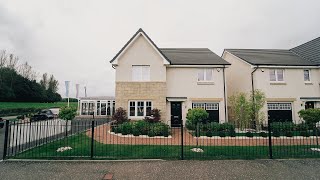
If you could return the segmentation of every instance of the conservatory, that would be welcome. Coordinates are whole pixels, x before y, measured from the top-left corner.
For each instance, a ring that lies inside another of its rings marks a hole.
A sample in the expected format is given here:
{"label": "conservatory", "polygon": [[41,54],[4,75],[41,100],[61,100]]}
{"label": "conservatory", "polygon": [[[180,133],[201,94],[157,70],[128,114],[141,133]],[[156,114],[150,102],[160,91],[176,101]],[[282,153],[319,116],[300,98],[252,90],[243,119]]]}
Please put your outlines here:
{"label": "conservatory", "polygon": [[111,116],[114,114],[115,110],[115,98],[113,97],[106,96],[103,96],[99,97],[85,97],[79,98],[78,104],[79,114],[81,116],[95,115],[96,116]]}

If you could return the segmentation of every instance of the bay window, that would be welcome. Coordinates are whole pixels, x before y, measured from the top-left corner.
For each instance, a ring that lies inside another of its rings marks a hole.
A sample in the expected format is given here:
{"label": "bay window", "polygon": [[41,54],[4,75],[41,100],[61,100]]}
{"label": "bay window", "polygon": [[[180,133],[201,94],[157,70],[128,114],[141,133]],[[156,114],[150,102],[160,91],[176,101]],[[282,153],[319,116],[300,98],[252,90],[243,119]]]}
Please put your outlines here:
{"label": "bay window", "polygon": [[139,117],[150,116],[151,114],[152,106],[152,102],[150,101],[138,100],[136,101],[129,101],[129,117]]}

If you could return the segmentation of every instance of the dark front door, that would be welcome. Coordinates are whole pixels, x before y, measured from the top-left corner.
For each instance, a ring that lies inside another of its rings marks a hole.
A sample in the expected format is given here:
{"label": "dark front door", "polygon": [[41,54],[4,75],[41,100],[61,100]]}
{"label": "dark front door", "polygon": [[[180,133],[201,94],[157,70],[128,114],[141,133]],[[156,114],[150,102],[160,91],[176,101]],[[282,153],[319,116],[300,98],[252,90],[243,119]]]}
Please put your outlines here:
{"label": "dark front door", "polygon": [[171,126],[174,127],[180,127],[182,122],[182,111],[181,102],[171,102]]}
{"label": "dark front door", "polygon": [[313,101],[309,101],[305,103],[305,109],[314,109],[314,102]]}

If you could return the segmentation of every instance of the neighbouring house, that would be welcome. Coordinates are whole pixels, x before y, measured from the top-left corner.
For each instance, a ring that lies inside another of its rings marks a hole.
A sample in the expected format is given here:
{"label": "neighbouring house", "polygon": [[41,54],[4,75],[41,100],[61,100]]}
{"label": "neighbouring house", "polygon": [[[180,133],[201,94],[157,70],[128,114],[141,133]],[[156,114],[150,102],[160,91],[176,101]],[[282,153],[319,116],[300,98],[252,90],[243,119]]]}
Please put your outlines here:
{"label": "neighbouring house", "polygon": [[115,79],[116,85],[115,96],[116,104],[116,108],[122,107],[127,110],[129,119],[136,120],[141,119],[151,114],[151,109],[156,108],[161,110],[162,120],[172,126],[180,126],[180,124],[185,122],[188,109],[199,107],[206,109],[209,114],[210,121],[222,122],[226,122],[226,99],[225,74],[225,70],[230,64],[214,53],[207,48],[158,48],[157,46],[142,29],[139,29],[110,62],[116,71],[116,75]]}
{"label": "neighbouring house", "polygon": [[110,96],[101,96],[97,97],[80,97],[78,103],[79,115],[82,117],[86,117],[88,116],[92,117],[92,115],[93,115],[99,118],[100,117],[104,117],[111,116],[114,114],[115,110],[115,98]]}
{"label": "neighbouring house", "polygon": [[296,123],[302,122],[298,112],[303,109],[312,108],[320,108],[320,87],[319,89],[320,75],[319,67],[320,61],[320,37],[310,42],[289,50],[281,49],[225,49],[221,57],[233,65],[226,70],[227,82],[227,93],[229,97],[237,92],[251,92],[255,89],[261,90],[265,93],[267,102],[262,111],[273,121],[292,121]]}

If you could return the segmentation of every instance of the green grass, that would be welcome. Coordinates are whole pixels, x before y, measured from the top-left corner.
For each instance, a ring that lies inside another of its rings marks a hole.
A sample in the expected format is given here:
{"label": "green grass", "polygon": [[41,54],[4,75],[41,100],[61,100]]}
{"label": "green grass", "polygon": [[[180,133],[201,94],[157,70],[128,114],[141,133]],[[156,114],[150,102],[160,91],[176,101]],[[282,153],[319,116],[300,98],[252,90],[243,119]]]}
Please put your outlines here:
{"label": "green grass", "polygon": [[[44,108],[42,109],[49,108],[60,107],[67,106],[67,102],[62,102],[48,103],[44,103],[26,102],[0,102],[0,109],[7,109],[24,108]],[[70,102],[70,106],[76,108],[77,106],[77,102]]]}
{"label": "green grass", "polygon": [[[104,144],[94,141],[94,158],[97,159],[179,159],[181,154],[181,146],[177,145],[112,145]],[[11,158],[24,159],[90,159],[91,151],[91,139],[84,134],[78,134],[53,142],[28,150]],[[204,159],[202,160],[211,159],[264,159],[269,158],[268,151],[269,153],[268,146],[198,146],[205,151],[201,153],[192,152],[190,149],[196,146],[184,146],[184,155],[185,159]],[[311,151],[310,148],[315,146],[300,145],[298,146],[273,146],[273,150],[274,158],[311,158],[320,157],[320,152]],[[64,147],[69,146],[74,149],[62,152],[55,152],[60,147]]]}

